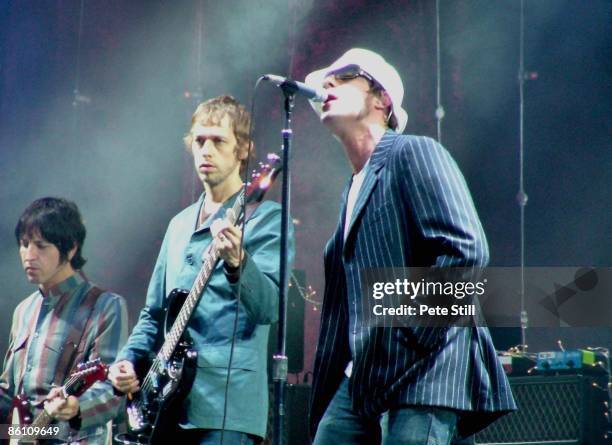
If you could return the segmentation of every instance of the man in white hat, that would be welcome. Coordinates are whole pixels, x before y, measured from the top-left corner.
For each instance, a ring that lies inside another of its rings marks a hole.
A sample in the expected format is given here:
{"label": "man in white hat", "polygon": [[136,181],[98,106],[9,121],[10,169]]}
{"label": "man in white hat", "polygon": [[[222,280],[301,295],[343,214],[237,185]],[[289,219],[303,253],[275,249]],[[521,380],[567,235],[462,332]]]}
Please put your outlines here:
{"label": "man in white hat", "polygon": [[325,250],[325,271],[326,281],[319,342],[315,363],[311,412],[311,430],[315,437],[314,444],[448,444],[455,439],[469,436],[516,407],[506,377],[498,360],[487,328],[447,326],[443,328],[372,326],[370,314],[376,301],[361,295],[364,271],[373,268],[434,267],[484,267],[488,261],[487,242],[465,181],[453,159],[441,145],[427,137],[401,135],[407,123],[407,113],[401,106],[404,90],[398,72],[378,54],[364,49],[351,49],[328,67],[312,72],[304,80],[309,86],[326,88],[328,99],[321,105],[313,104],[322,122],[342,144],[354,173],[343,194],[339,223]]}

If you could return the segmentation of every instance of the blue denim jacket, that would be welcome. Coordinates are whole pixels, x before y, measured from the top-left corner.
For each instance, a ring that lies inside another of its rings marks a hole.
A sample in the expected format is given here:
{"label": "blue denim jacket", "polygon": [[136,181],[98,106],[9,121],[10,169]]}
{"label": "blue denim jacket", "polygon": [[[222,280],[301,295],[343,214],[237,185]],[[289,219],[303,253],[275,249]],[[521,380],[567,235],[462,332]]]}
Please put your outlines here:
{"label": "blue denim jacket", "polygon": [[[264,201],[255,210],[246,224],[244,237],[245,261],[243,268],[237,335],[231,369],[226,429],[244,432],[263,437],[266,431],[268,411],[267,356],[269,325],[278,319],[280,227],[281,213],[278,203]],[[222,424],[224,392],[237,299],[238,284],[229,284],[220,260],[187,329],[198,351],[198,368],[194,384],[184,406],[182,426],[220,430]],[[203,195],[197,202],[185,209],[172,219],[165,235],[149,286],[145,306],[131,335],[119,358],[135,361],[158,349],[163,330],[162,310],[167,296],[174,288],[190,289],[202,265],[202,253],[212,240],[210,224],[230,207],[235,198],[229,199],[217,213],[196,230],[198,216],[203,200]],[[293,227],[290,229],[290,267],[294,257]]]}

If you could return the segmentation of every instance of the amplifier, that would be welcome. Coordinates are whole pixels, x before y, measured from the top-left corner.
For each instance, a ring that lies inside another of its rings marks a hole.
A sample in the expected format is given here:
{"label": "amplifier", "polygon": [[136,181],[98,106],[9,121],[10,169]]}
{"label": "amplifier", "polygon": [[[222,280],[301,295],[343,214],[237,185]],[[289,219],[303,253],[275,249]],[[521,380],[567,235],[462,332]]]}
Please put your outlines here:
{"label": "amplifier", "polygon": [[286,387],[286,407],[285,426],[284,430],[285,436],[285,444],[290,445],[310,445],[309,420],[309,409],[311,386],[307,384],[288,384]]}
{"label": "amplifier", "polygon": [[576,349],[577,350],[550,351],[537,353],[536,370],[544,372],[549,371],[554,371],[573,370],[580,369],[586,372],[606,372],[603,366],[596,366],[600,363],[605,363],[606,358],[601,353],[597,353],[593,351]]}
{"label": "amplifier", "polygon": [[[283,437],[285,445],[311,445],[308,420],[311,386],[307,384],[287,384],[285,388],[285,413],[283,427]],[[261,445],[273,445],[274,405],[274,395],[273,386],[270,384],[270,405],[267,436]]]}
{"label": "amplifier", "polygon": [[608,395],[605,389],[607,383],[590,376],[575,375],[509,377],[510,383],[519,410],[505,416],[475,436],[475,444],[500,445],[521,444],[519,445],[599,445],[612,443],[606,438],[607,422],[605,413]]}

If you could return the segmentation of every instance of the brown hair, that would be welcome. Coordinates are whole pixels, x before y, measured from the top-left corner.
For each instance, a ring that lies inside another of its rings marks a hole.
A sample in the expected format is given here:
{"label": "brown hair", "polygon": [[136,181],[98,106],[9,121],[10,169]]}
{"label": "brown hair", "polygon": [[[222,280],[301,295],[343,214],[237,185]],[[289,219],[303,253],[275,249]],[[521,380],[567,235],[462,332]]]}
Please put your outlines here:
{"label": "brown hair", "polygon": [[61,261],[67,261],[69,251],[76,247],[76,251],[70,262],[74,270],[81,269],[86,262],[82,255],[82,248],[86,235],[86,230],[78,207],[72,202],[62,198],[46,197],[35,201],[26,208],[20,217],[15,230],[15,235],[18,245],[21,245],[22,240],[31,238],[38,232],[43,239],[52,244],[58,249]]}
{"label": "brown hair", "polygon": [[[186,147],[190,152],[193,141],[193,136],[192,131],[195,125],[199,124],[207,126],[218,126],[226,115],[229,119],[231,128],[232,128],[237,141],[236,154],[240,157],[244,157],[241,162],[241,172],[243,172],[248,158],[244,156],[249,150],[249,129],[251,122],[251,116],[244,106],[231,96],[227,95],[223,95],[208,100],[199,104],[192,116],[189,132],[183,138]],[[251,143],[252,147],[250,153],[252,159],[255,155],[254,144]]]}
{"label": "brown hair", "polygon": [[[386,123],[387,127],[393,130],[396,130],[398,126],[397,118],[393,112],[393,106],[389,96],[389,104],[385,110],[386,114]],[[384,101],[386,94],[388,97],[388,93],[378,84],[373,83],[369,81],[370,86],[370,90],[375,96]]]}

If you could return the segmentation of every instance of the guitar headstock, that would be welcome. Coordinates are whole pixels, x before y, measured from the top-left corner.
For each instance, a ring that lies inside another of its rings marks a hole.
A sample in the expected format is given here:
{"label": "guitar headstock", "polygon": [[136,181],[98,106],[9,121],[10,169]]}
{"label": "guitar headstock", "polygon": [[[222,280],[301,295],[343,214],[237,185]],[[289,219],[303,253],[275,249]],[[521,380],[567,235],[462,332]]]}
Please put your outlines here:
{"label": "guitar headstock", "polygon": [[246,202],[261,201],[282,169],[282,162],[281,157],[274,153],[267,154],[267,160],[265,163],[259,162],[259,169],[253,171],[250,182],[247,183],[246,198]]}
{"label": "guitar headstock", "polygon": [[64,386],[64,391],[66,395],[73,395],[78,397],[82,394],[97,381],[101,381],[106,379],[108,371],[107,366],[99,359],[89,361],[87,362],[78,364],[76,370],[70,376]]}

